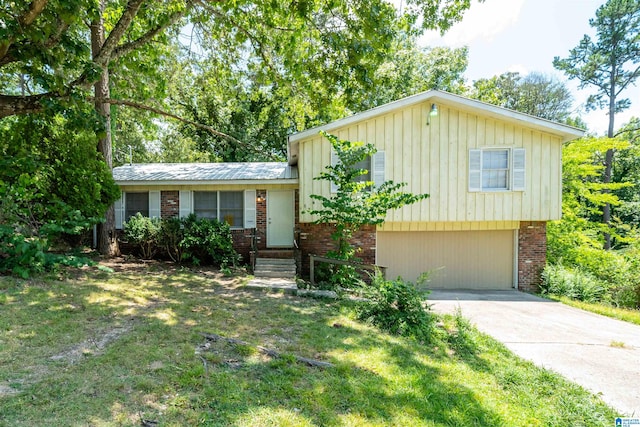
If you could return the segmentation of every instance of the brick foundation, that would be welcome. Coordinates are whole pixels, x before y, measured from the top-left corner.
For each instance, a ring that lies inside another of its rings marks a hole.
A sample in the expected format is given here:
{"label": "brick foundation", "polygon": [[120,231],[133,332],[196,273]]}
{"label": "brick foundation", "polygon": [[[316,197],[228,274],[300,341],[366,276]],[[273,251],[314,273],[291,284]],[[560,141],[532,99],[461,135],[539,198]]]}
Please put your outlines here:
{"label": "brick foundation", "polygon": [[[308,278],[310,265],[309,258],[310,254],[322,256],[327,254],[325,253],[336,248],[335,242],[331,239],[331,235],[335,230],[335,226],[331,224],[321,224],[303,223],[298,225],[298,243],[300,251],[301,269],[301,273],[304,278]],[[358,249],[356,255],[364,264],[374,264],[376,251],[376,230],[375,226],[365,226],[357,232],[352,240],[352,244]]]}
{"label": "brick foundation", "polygon": [[518,289],[527,292],[537,292],[541,279],[541,274],[546,264],[546,248],[547,244],[546,237],[546,222],[525,221],[527,222],[521,222],[518,236]]}

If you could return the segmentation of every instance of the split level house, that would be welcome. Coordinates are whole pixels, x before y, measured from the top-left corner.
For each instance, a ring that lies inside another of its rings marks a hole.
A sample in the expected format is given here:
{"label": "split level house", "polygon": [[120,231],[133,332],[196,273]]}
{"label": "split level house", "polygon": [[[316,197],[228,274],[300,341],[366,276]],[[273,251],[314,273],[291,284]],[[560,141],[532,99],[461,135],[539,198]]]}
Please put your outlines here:
{"label": "split level house", "polygon": [[582,130],[437,90],[431,90],[289,136],[287,162],[247,163],[135,164],[114,168],[114,178],[122,190],[122,198],[115,203],[117,228],[137,211],[152,217],[196,215],[228,222],[231,226],[236,249],[248,262],[253,242],[259,253],[275,249],[295,249],[298,254],[300,276],[309,275],[309,254],[324,255],[331,247],[332,224],[314,224],[316,218],[308,213],[318,202],[311,198],[312,194],[328,196],[335,190],[329,182],[315,179],[325,167],[335,161],[329,141],[318,133],[323,130],[348,140],[372,143],[378,151],[367,162],[368,178],[376,184],[388,180],[407,183],[403,190],[417,194],[427,193],[431,196],[418,203],[389,212],[383,225],[362,228],[353,239],[363,262],[387,267],[387,277],[415,280],[422,272],[429,271],[431,288],[508,289],[535,290],[545,263],[547,222],[561,218],[562,176],[562,143],[581,137]]}

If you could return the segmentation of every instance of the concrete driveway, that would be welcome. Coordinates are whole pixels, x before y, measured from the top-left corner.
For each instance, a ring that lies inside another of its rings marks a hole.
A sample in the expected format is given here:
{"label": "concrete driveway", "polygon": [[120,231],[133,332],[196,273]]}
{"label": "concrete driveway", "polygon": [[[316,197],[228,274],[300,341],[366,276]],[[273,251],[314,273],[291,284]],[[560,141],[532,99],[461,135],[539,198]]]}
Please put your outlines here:
{"label": "concrete driveway", "polygon": [[502,342],[514,353],[539,365],[557,372],[597,394],[610,405],[620,411],[621,416],[640,417],[640,326],[634,325],[587,312],[517,291],[453,291],[434,290],[428,298],[435,312],[453,314],[459,307],[463,316],[470,320],[478,329]]}

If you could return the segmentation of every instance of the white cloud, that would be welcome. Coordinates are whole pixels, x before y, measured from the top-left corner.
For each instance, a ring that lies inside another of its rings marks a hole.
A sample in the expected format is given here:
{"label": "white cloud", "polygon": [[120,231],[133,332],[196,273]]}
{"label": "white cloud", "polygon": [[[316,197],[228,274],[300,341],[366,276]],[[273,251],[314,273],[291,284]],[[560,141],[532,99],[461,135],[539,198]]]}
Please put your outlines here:
{"label": "white cloud", "polygon": [[443,45],[453,47],[458,47],[470,44],[475,41],[482,41],[489,42],[493,40],[502,32],[512,26],[518,21],[520,14],[526,0],[487,0],[483,3],[473,2],[471,8],[466,12],[462,21],[454,26],[443,36],[436,32],[432,31],[425,34],[420,40],[420,44],[425,45]]}
{"label": "white cloud", "polygon": [[529,68],[522,64],[513,64],[508,67],[506,71],[509,72],[519,73],[519,74],[524,76],[525,75],[529,74]]}

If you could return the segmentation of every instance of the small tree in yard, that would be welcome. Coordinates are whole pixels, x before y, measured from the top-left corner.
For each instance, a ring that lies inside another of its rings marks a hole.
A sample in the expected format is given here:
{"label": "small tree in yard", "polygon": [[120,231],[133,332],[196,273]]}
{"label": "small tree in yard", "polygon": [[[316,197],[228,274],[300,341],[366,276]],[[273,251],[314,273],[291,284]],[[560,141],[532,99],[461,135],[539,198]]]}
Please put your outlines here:
{"label": "small tree in yard", "polygon": [[[327,253],[329,257],[342,260],[355,260],[356,251],[351,242],[355,232],[367,225],[377,225],[383,223],[388,211],[412,204],[430,196],[426,194],[416,195],[400,191],[407,184],[386,181],[377,187],[372,181],[366,181],[357,179],[369,172],[365,169],[360,169],[355,166],[377,152],[373,145],[362,142],[351,142],[325,132],[320,133],[329,140],[338,159],[337,163],[326,167],[315,180],[327,180],[333,183],[337,190],[329,197],[318,195],[310,195],[312,199],[317,200],[321,203],[322,208],[310,210],[309,213],[319,217],[314,223],[330,223],[335,224],[335,230],[331,237],[336,243],[336,249]],[[349,270],[342,268],[342,273]]]}

